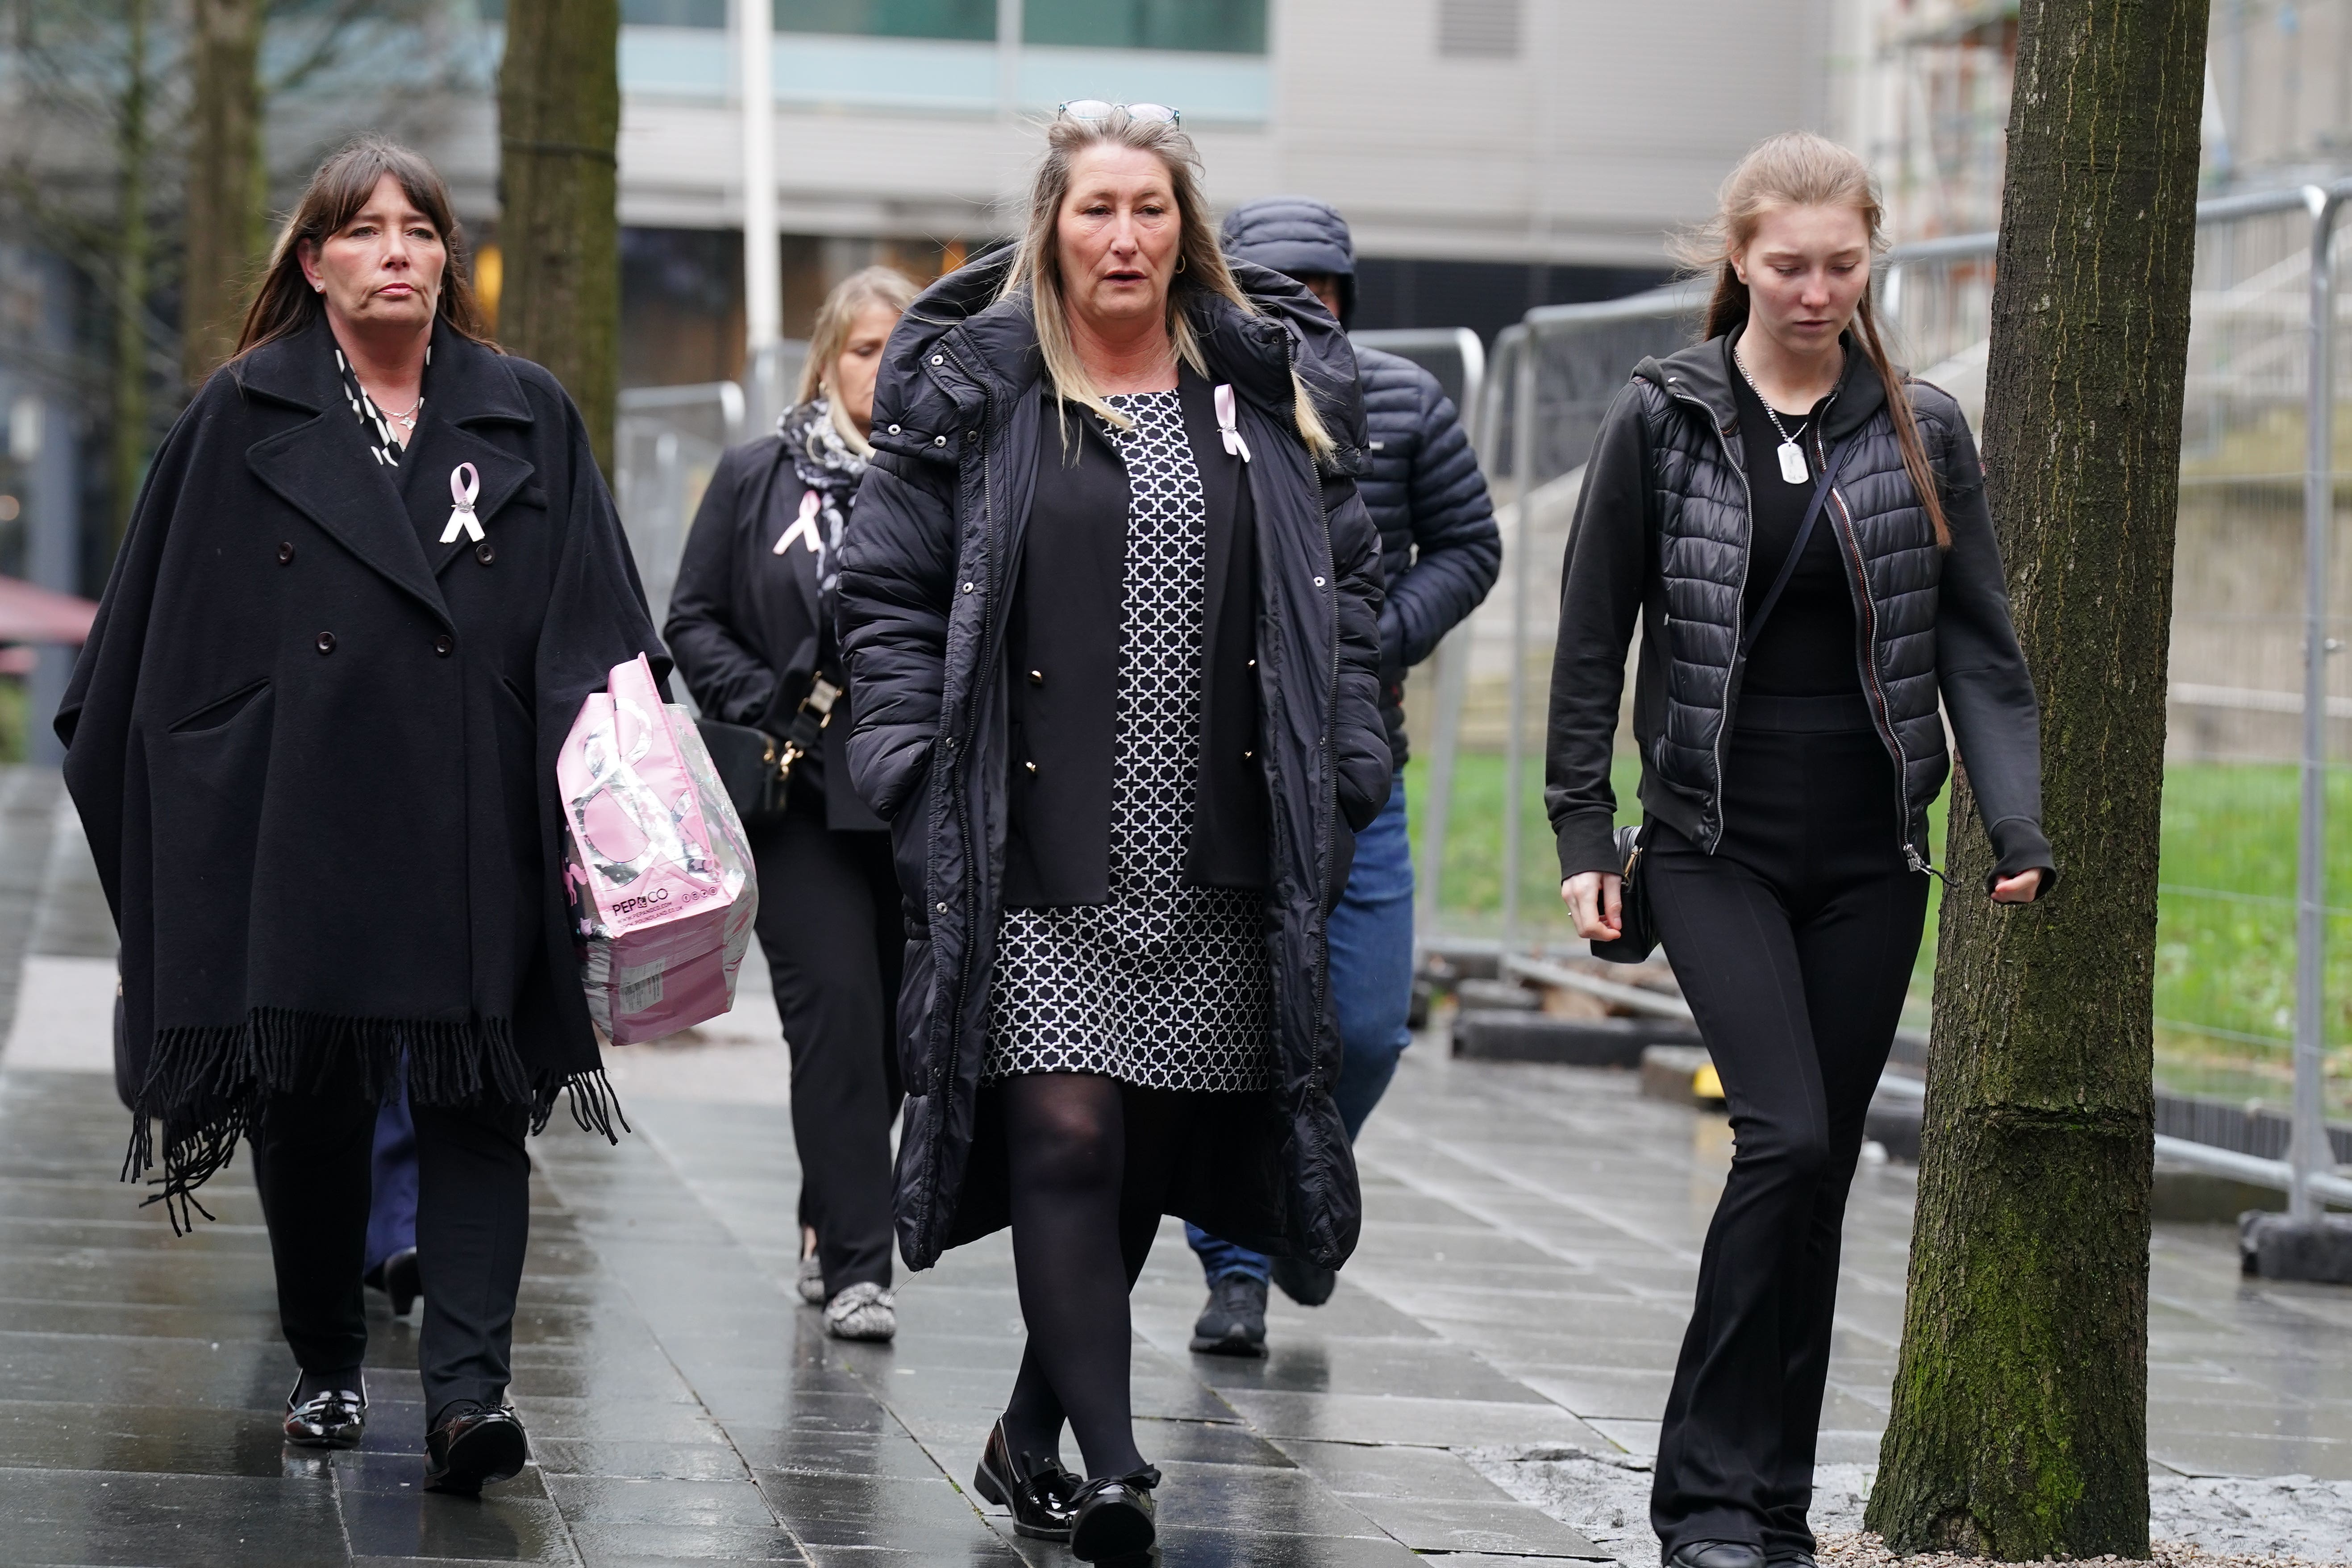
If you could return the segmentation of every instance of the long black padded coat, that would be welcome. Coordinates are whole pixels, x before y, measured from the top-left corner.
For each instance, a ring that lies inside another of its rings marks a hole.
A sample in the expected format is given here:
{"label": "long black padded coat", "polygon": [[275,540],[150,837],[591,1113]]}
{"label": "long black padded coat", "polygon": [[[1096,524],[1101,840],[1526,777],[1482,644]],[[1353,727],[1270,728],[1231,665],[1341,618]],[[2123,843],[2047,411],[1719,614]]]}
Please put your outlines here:
{"label": "long black padded coat", "polygon": [[[1002,1126],[977,1089],[988,1043],[988,994],[1005,875],[1011,726],[1004,638],[1047,419],[1055,417],[1026,296],[998,298],[1010,258],[1000,253],[947,276],[919,298],[890,339],[877,391],[874,458],[844,549],[838,623],[857,714],[848,746],[853,782],[891,827],[911,926],[898,1031],[908,1098],[896,1180],[899,1247],[913,1268],[1009,1222]],[[1348,475],[1361,467],[1365,426],[1347,339],[1310,295],[1284,277],[1244,264],[1234,273],[1257,313],[1199,292],[1185,303],[1212,380],[1234,386],[1255,522],[1256,688],[1270,843],[1266,934],[1278,1038],[1273,1087],[1261,1096],[1217,1098],[1231,1113],[1203,1118],[1173,1186],[1170,1210],[1257,1250],[1338,1266],[1353,1249],[1361,1207],[1349,1143],[1329,1094],[1341,1060],[1325,952],[1325,916],[1344,876],[1351,833],[1375,816],[1390,788],[1390,752],[1378,709],[1380,567],[1377,534]],[[1294,423],[1294,366],[1341,451],[1329,471],[1312,461]]]}
{"label": "long black padded coat", "polygon": [[[667,669],[629,552],[578,413],[547,371],[436,326],[421,424],[398,471],[380,465],[344,396],[324,319],[214,374],[159,450],[56,723],[69,748],[64,770],[121,936],[122,1040],[137,1091],[131,1174],[149,1161],[148,1118],[162,1120],[164,1194],[182,1218],[188,1193],[226,1161],[266,1091],[302,1090],[352,1072],[379,1096],[402,1073],[417,1101],[529,1103],[541,1121],[567,1088],[576,1117],[609,1134],[611,1114],[565,912],[554,758],[585,694],[642,650]],[[438,542],[451,510],[450,475],[473,463],[483,540]]]}

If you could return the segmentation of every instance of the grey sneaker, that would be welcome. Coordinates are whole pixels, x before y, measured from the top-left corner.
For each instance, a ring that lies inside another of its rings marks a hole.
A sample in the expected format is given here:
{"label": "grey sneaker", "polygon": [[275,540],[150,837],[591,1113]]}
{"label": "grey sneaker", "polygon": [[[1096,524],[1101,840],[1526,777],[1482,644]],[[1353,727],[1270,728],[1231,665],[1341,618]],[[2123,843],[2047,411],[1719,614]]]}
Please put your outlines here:
{"label": "grey sneaker", "polygon": [[896,1331],[895,1306],[891,1290],[870,1282],[859,1282],[846,1287],[825,1306],[824,1320],[828,1333],[844,1340],[883,1342],[893,1339]]}
{"label": "grey sneaker", "polygon": [[1190,1348],[1192,1352],[1251,1358],[1265,1357],[1265,1313],[1268,1288],[1266,1282],[1244,1274],[1223,1274],[1211,1281],[1208,1302],[1195,1323]]}
{"label": "grey sneaker", "polygon": [[812,1256],[799,1260],[796,1286],[798,1293],[803,1301],[812,1305],[824,1306],[825,1299],[822,1264],[816,1257]]}

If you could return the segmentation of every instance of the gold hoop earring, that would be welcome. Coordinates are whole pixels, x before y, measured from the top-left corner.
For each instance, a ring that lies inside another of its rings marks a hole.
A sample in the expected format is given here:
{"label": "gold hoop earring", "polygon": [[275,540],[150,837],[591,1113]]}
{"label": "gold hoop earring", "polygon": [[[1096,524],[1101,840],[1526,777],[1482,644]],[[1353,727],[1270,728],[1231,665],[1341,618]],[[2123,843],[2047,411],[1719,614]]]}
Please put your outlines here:
{"label": "gold hoop earring", "polygon": [[1180,251],[1176,266],[1173,270],[1177,274],[1181,274],[1186,270],[1186,257]]}

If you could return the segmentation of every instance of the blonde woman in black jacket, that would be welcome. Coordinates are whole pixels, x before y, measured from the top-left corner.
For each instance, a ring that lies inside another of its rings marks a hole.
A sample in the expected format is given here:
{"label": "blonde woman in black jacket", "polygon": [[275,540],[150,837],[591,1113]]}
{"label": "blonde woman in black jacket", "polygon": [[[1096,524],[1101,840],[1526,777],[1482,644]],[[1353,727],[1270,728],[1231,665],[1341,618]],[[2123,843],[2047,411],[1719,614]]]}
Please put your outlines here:
{"label": "blonde woman in black jacket", "polygon": [[916,290],[900,272],[874,266],[835,287],[817,313],[796,405],[781,417],[776,433],[727,452],[706,491],[683,554],[665,634],[689,689],[704,713],[786,740],[815,724],[820,742],[793,765],[789,806],[782,818],[750,828],[764,901],[756,921],[792,1060],[792,1118],[801,1170],[802,1297],[824,1307],[827,1331],[839,1339],[887,1340],[895,1334],[888,1130],[901,1095],[890,1028],[903,956],[903,928],[887,833],[849,786],[844,747],[851,719],[833,624],[841,549],[867,460],[877,371],[887,338]]}
{"label": "blonde woman in black jacket", "polygon": [[1547,801],[1579,932],[1598,941],[1620,937],[1622,895],[1609,771],[1627,646],[1638,620],[1644,636],[1633,710],[1646,827],[1635,874],[1725,1086],[1738,1151],[1703,1253],[1696,1303],[1665,1412],[1654,1483],[1653,1522],[1675,1568],[1811,1564],[1814,1542],[1806,1518],[1829,1354],[1843,1214],[1869,1102],[1899,1018],[1927,900],[1927,812],[1948,773],[1942,716],[1948,713],[1998,858],[1983,892],[2002,904],[2032,900],[2056,876],[2039,819],[2038,710],[2012,629],[1973,441],[1950,397],[1891,368],[1872,320],[1867,290],[1881,213],[1865,165],[1834,142],[1800,132],[1764,142],[1727,178],[1705,261],[1717,278],[1702,343],[1640,367],[1610,412],[1589,465],[1570,550],[1552,691]]}

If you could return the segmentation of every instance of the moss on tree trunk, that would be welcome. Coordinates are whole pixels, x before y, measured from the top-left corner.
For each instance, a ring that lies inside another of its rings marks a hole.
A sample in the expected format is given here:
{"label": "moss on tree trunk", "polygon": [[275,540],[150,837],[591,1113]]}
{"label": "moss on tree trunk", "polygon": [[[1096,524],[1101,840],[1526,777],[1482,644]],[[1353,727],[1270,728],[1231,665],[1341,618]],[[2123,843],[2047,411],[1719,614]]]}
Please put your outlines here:
{"label": "moss on tree trunk", "polygon": [[599,463],[611,474],[618,371],[619,272],[615,149],[621,108],[617,78],[619,0],[509,0],[499,84],[501,179],[499,340],[509,351],[540,363],[555,374],[582,410]]}
{"label": "moss on tree trunk", "polygon": [[1982,448],[2017,627],[2042,702],[2045,820],[2067,883],[2055,898],[2025,909],[1996,909],[1981,894],[1990,854],[1965,780],[1952,795],[1951,863],[1959,891],[1943,904],[1925,1139],[1903,1345],[1868,1523],[1899,1551],[1955,1547],[2007,1560],[2147,1553],[2146,1342],[2152,1121],[2152,971],[2174,535],[2208,5],[2205,0],[2024,0],[2009,139]]}

